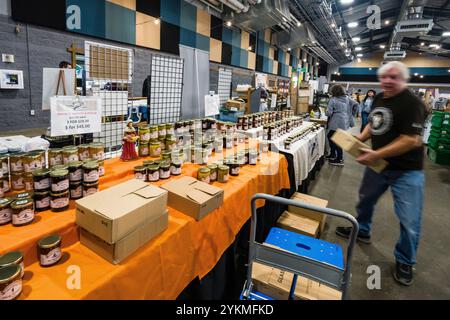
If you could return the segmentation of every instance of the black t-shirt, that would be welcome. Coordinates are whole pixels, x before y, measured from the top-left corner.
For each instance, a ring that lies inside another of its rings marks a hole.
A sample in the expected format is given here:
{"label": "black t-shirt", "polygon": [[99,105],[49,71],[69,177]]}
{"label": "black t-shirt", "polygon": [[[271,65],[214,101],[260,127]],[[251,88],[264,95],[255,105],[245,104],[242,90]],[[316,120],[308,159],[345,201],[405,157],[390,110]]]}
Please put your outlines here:
{"label": "black t-shirt", "polygon": [[[372,145],[373,149],[376,150],[389,144],[403,134],[408,135],[415,134],[422,135],[424,124],[426,117],[426,109],[424,104],[411,92],[407,88],[397,95],[389,98],[384,98],[382,93],[378,94],[374,99],[372,106],[372,111],[369,117],[369,121],[371,125]],[[401,155],[384,159],[389,162],[388,170],[422,170],[423,166],[424,150],[422,146]]]}

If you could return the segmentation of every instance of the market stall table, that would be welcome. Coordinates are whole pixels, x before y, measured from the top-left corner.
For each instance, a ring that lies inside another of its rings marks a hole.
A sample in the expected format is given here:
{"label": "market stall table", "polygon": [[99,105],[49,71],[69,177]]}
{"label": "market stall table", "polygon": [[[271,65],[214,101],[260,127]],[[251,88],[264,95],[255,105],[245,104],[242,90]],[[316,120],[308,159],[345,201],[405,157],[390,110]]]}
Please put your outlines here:
{"label": "market stall table", "polygon": [[[25,256],[25,265],[24,288],[20,299],[175,299],[190,282],[197,277],[202,278],[213,268],[224,252],[234,240],[236,235],[251,215],[249,207],[251,197],[258,192],[277,194],[280,190],[289,188],[287,162],[284,156],[274,153],[268,153],[267,163],[255,166],[245,165],[238,177],[231,177],[227,184],[213,183],[225,190],[223,205],[199,222],[169,207],[169,227],[163,233],[142,247],[119,265],[113,265],[79,243],[78,228],[75,223],[75,207],[72,200],[70,210],[60,213],[47,211],[37,214],[34,224],[18,228],[9,225],[0,227],[0,253],[16,250],[22,250]],[[63,258],[56,266],[49,268],[42,268],[37,261],[36,244],[39,239],[53,233],[60,233],[63,238]],[[118,159],[106,160],[106,176],[100,179],[100,188],[103,189],[133,178],[133,167],[141,164],[144,158],[135,161],[123,162]],[[199,165],[186,163],[183,167],[183,175],[195,176]],[[168,181],[160,180],[158,186]],[[76,282],[78,274],[80,282]]]}

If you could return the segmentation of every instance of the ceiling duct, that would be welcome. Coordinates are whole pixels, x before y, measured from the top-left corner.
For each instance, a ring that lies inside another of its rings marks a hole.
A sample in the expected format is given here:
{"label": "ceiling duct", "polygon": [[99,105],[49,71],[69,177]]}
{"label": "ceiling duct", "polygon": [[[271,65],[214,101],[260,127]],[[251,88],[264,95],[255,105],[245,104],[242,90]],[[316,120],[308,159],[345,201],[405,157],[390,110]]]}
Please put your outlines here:
{"label": "ceiling duct", "polygon": [[404,59],[406,56],[406,51],[388,51],[384,53],[384,59],[387,60],[393,60]]}
{"label": "ceiling duct", "polygon": [[427,1],[425,0],[418,0],[412,1],[406,0],[406,8],[401,14],[401,16],[395,27],[392,39],[392,43],[400,43],[404,36],[413,37],[427,34],[431,30],[433,26],[433,19],[422,19],[423,9]]}
{"label": "ceiling duct", "polygon": [[274,26],[280,24],[280,22],[290,22],[291,16],[289,9],[288,4],[286,0],[262,0],[260,3],[250,7],[248,11],[244,13],[236,14],[233,20],[235,24],[236,24],[246,29],[257,31],[255,30],[263,30]]}

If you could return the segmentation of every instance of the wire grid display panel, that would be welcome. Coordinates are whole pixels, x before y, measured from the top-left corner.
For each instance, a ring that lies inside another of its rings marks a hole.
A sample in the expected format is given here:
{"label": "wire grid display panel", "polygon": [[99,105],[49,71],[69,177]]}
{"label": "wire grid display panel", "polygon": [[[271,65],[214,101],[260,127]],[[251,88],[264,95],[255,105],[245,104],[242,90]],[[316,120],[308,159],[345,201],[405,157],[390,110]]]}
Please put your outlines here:
{"label": "wire grid display panel", "polygon": [[153,55],[152,58],[151,68],[150,107],[149,124],[156,124],[180,121],[181,116],[182,95],[183,83],[183,71],[184,61],[180,58],[157,55]]}
{"label": "wire grid display panel", "polygon": [[133,67],[133,51],[129,49],[96,43],[87,41],[85,44],[85,60],[86,78],[88,82],[92,84],[94,95],[102,98],[102,132],[94,134],[94,141],[103,143],[105,147],[105,154],[107,158],[120,156],[122,145],[123,133],[126,126],[129,90],[131,90],[131,86]]}
{"label": "wire grid display panel", "polygon": [[232,73],[232,69],[219,68],[218,87],[218,92],[220,99],[220,105],[222,106],[227,102],[230,97],[231,92]]}

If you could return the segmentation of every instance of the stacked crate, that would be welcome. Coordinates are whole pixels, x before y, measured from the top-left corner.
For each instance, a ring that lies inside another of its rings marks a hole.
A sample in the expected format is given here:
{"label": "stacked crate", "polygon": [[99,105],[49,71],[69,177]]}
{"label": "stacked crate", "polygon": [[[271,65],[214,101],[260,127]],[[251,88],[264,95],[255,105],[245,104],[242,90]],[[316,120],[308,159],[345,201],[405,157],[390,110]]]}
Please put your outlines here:
{"label": "stacked crate", "polygon": [[446,112],[434,111],[431,122],[432,124],[430,135],[428,139],[428,153],[430,160],[438,164],[445,165],[450,165],[450,113]]}

